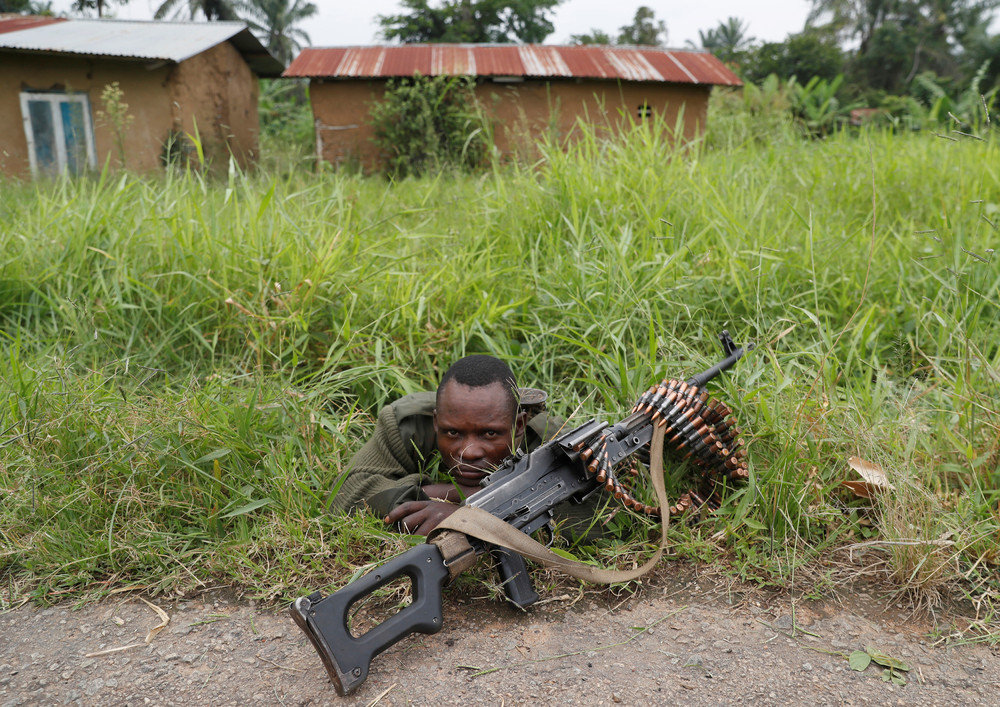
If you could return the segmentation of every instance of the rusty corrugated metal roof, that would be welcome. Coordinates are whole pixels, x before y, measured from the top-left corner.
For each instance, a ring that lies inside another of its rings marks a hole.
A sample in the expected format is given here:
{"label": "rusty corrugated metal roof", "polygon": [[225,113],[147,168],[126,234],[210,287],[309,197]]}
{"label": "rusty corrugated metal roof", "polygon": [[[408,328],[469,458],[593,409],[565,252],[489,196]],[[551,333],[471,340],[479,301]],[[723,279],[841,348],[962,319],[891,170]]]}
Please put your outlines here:
{"label": "rusty corrugated metal roof", "polygon": [[719,85],[741,85],[740,81],[720,60],[706,52],[638,47],[527,45],[437,44],[411,44],[407,45],[326,48],[305,48],[284,73],[284,77],[318,78],[382,78],[411,76],[416,72],[426,75],[510,76],[548,78],[583,78]]}
{"label": "rusty corrugated metal roof", "polygon": [[42,53],[113,57],[126,59],[159,60],[178,63],[227,41],[231,42],[257,74],[263,76],[279,76],[283,65],[272,57],[242,22],[178,22],[75,19],[67,21],[40,25],[0,35],[0,51],[25,51]]}
{"label": "rusty corrugated metal roof", "polygon": [[741,85],[737,78],[737,84],[730,83],[730,78],[736,78],[732,71],[722,62],[708,52],[685,52],[683,53],[675,53],[678,61],[702,83],[712,83],[724,85]]}
{"label": "rusty corrugated metal roof", "polygon": [[66,21],[65,18],[61,18],[45,16],[0,15],[0,34],[19,31],[33,27]]}
{"label": "rusty corrugated metal roof", "polygon": [[490,47],[472,45],[476,60],[477,76],[519,76],[524,72],[518,45],[498,45]]}

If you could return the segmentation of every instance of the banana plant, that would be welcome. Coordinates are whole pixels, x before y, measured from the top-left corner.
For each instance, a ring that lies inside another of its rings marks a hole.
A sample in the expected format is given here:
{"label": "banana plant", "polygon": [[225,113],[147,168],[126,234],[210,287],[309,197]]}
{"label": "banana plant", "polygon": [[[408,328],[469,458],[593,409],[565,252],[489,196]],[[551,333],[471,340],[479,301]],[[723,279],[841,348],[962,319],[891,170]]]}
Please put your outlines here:
{"label": "banana plant", "polygon": [[858,107],[858,102],[843,107],[836,95],[844,79],[843,75],[838,75],[830,81],[815,76],[802,86],[793,76],[788,83],[793,115],[812,137],[823,137],[834,131],[851,109]]}

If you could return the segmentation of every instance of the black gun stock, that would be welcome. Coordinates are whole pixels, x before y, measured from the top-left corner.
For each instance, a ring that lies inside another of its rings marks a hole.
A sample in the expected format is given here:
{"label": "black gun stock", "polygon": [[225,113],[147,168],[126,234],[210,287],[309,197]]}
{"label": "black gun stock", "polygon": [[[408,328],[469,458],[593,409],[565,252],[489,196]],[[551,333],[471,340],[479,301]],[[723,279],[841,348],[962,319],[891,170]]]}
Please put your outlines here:
{"label": "black gun stock", "polygon": [[[396,557],[325,598],[319,592],[297,599],[291,607],[293,619],[310,639],[321,658],[339,695],[348,695],[367,679],[371,659],[406,636],[418,632],[430,634],[440,631],[443,625],[442,587],[449,573],[438,546],[430,544],[421,544]],[[404,575],[412,581],[412,603],[358,638],[348,630],[349,612],[353,604]]]}
{"label": "black gun stock", "polygon": [[[348,695],[366,680],[372,658],[412,633],[437,633],[442,627],[442,587],[450,572],[437,545],[423,543],[400,555],[325,598],[318,592],[294,601],[290,613],[317,650],[339,695]],[[465,505],[479,507],[529,535],[550,523],[554,507],[567,500],[579,501],[604,485],[585,470],[579,451],[587,441],[602,433],[611,463],[616,463],[650,443],[655,425],[647,413],[635,412],[613,426],[592,419],[548,442],[528,454],[518,453],[482,481],[483,489],[467,497]],[[360,637],[350,634],[349,613],[355,603],[402,576],[411,579],[413,602]],[[508,600],[523,609],[539,599],[531,584],[524,558],[508,550],[468,538],[477,555],[489,551],[499,563],[499,571]],[[711,368],[687,380],[688,385],[700,387],[734,364],[753,344],[738,349],[726,330],[719,336],[726,358]]]}

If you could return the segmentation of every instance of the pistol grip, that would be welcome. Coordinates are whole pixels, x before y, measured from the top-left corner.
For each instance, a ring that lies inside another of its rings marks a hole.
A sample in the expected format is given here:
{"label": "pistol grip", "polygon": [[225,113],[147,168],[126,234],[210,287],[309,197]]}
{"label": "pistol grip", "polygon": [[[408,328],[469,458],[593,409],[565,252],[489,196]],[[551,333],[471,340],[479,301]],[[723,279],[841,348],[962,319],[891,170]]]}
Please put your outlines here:
{"label": "pistol grip", "polygon": [[[323,662],[338,694],[344,696],[350,694],[366,680],[372,658],[412,633],[437,633],[442,627],[442,586],[449,573],[437,545],[421,544],[377,568],[324,599],[318,592],[296,600],[290,610],[294,620],[310,639]],[[348,626],[349,613],[353,604],[401,576],[408,576],[412,582],[412,603],[359,637],[352,636]]]}
{"label": "pistol grip", "polygon": [[494,558],[498,563],[498,569],[506,595],[510,602],[523,609],[538,601],[540,597],[533,587],[528,572],[525,561],[523,557],[505,548],[491,545],[490,550]]}

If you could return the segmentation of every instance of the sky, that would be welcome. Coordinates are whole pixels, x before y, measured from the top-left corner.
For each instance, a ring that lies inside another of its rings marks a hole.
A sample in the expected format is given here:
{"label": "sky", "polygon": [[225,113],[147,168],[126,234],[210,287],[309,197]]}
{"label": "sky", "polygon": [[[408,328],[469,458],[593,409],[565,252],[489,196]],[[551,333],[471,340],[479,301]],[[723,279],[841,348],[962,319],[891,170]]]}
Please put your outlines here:
{"label": "sky", "polygon": [[[689,40],[700,47],[699,32],[713,28],[729,17],[737,17],[749,24],[748,35],[762,41],[783,41],[788,34],[801,31],[811,5],[810,0],[774,0],[751,2],[747,0],[697,0],[693,1],[661,0],[566,0],[553,12],[555,30],[545,41],[549,44],[568,44],[571,35],[587,33],[594,29],[600,29],[614,36],[622,26],[632,23],[637,8],[644,5],[652,8],[657,18],[667,24],[667,46],[683,49]],[[380,42],[376,15],[398,14],[401,9],[397,0],[313,0],[319,11],[316,17],[302,24],[302,29],[309,34],[312,46],[337,46],[375,44]],[[149,19],[163,0],[132,0],[124,7],[112,6],[112,11],[121,19]],[[66,11],[72,0],[55,0],[52,7],[57,11]],[[187,0],[178,0],[177,7],[187,7]]]}

